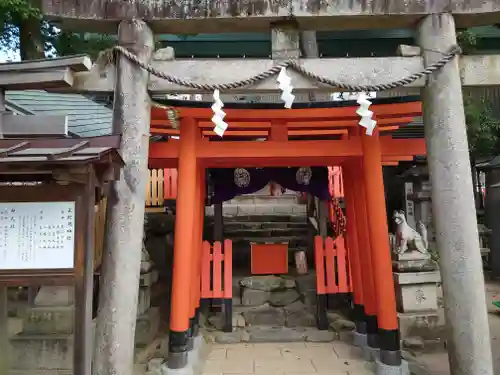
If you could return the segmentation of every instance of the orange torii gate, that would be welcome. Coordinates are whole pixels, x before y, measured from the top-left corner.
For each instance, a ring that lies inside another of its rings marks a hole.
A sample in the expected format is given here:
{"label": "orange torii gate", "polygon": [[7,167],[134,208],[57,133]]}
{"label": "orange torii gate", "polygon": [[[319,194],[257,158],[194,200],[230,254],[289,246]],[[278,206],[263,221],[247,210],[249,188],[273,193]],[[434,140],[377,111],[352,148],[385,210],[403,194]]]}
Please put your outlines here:
{"label": "orange torii gate", "polygon": [[[156,107],[151,110],[151,134],[178,137],[150,144],[149,168],[178,168],[178,189],[171,313],[170,322],[170,350],[172,355],[186,349],[189,333],[195,330],[197,310],[199,306],[202,244],[202,231],[204,215],[205,168],[311,166],[342,166],[348,225],[347,229],[355,308],[367,323],[368,335],[383,332],[384,346],[389,350],[399,350],[398,327],[386,214],[382,166],[394,164],[426,153],[424,139],[394,139],[391,135],[398,127],[407,126],[415,116],[421,116],[421,103],[416,98],[402,98],[397,104],[388,100],[375,100],[371,108],[377,121],[377,128],[372,137],[363,134],[355,104],[332,107],[332,102],[327,108],[267,109],[230,108],[231,104],[224,106],[228,127],[222,140],[212,131],[213,124],[210,120],[213,115],[208,103],[192,102],[169,102],[178,113],[180,129],[172,129],[166,110]],[[186,285],[190,285],[190,293],[186,293]]]}

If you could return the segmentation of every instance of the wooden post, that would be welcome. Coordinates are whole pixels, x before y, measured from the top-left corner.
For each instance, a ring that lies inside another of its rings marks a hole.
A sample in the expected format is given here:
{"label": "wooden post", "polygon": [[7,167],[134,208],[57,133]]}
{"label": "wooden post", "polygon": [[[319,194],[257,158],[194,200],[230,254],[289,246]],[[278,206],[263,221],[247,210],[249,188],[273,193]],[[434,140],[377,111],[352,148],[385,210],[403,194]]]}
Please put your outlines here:
{"label": "wooden post", "polygon": [[[342,167],[342,174],[344,179],[345,193],[346,217],[346,236],[349,254],[350,266],[352,278],[351,283],[353,291],[354,308],[353,309],[354,319],[356,326],[356,333],[364,336],[366,342],[366,328],[365,313],[363,295],[362,271],[358,246],[357,221],[354,201],[356,198],[353,187],[357,183],[353,178],[353,172],[351,168]],[[362,344],[367,344],[363,342]]]}
{"label": "wooden post", "polygon": [[[484,290],[484,279],[478,234],[477,218],[475,208],[466,128],[461,87],[461,73],[458,63],[458,57],[454,59],[429,77],[426,86],[422,91],[424,120],[430,178],[432,185],[432,202],[437,245],[440,256],[440,268],[443,284],[446,322],[448,326],[449,359],[451,374],[486,375],[493,374],[487,306]],[[441,52],[457,44],[455,23],[452,14],[441,13],[426,16],[419,26],[418,35],[426,66],[441,58]]]}
{"label": "wooden post", "polygon": [[78,260],[83,262],[83,273],[75,273],[75,298],[74,335],[76,343],[73,358],[73,373],[76,375],[90,375],[92,364],[92,351],[94,340],[92,325],[93,281],[94,260],[95,206],[95,176],[93,167],[89,165],[87,175],[87,180],[83,195],[77,198],[83,201],[79,208],[85,211],[83,214],[78,213],[78,217],[85,218],[85,233],[76,233],[78,242],[82,241],[84,248],[84,259]]}
{"label": "wooden post", "polygon": [[214,241],[218,241],[223,242],[223,204],[222,202],[220,203],[215,203],[214,206]]}
{"label": "wooden post", "polygon": [[196,120],[190,117],[181,119],[180,130],[180,144],[178,170],[178,192],[176,215],[174,253],[170,321],[169,352],[167,365],[169,369],[180,369],[187,366],[188,339],[192,304],[191,285],[193,281],[195,256],[193,235],[194,229],[195,210],[200,207],[195,203],[197,199],[196,192],[197,169],[196,160],[197,125]]}
{"label": "wooden post", "polygon": [[[9,372],[10,346],[8,330],[8,299],[7,286],[0,284],[0,353],[5,353],[0,355],[0,374],[8,374]],[[2,118],[4,114],[5,108],[5,91],[0,88],[0,138],[2,138]]]}
{"label": "wooden post", "polygon": [[363,160],[363,176],[365,191],[368,224],[373,275],[377,308],[377,317],[380,352],[380,361],[383,365],[394,366],[401,366],[401,360],[400,345],[394,286],[392,275],[392,262],[389,244],[388,227],[386,213],[383,174],[378,129],[370,136],[362,134]]}
{"label": "wooden post", "polygon": [[[132,375],[134,360],[134,341],[137,311],[145,206],[144,201],[148,171],[148,157],[150,114],[150,99],[147,88],[149,74],[144,70],[120,55],[117,62],[113,114],[113,133],[122,135],[120,152],[125,164],[120,175],[120,179],[113,184],[107,212],[107,227],[100,292],[99,309],[96,332],[96,342],[93,369],[94,375],[107,375],[111,374]],[[118,31],[118,42],[135,54],[143,61],[149,61],[154,47],[153,33],[143,21],[135,20],[127,20],[120,23]]]}
{"label": "wooden post", "polygon": [[378,331],[377,312],[373,274],[371,248],[368,226],[365,187],[363,176],[362,161],[353,161],[351,165],[351,175],[354,182],[351,186],[355,197],[354,204],[358,241],[358,247],[360,260],[362,284],[365,319],[366,323],[367,343],[368,347],[374,350],[378,347]]}
{"label": "wooden post", "polygon": [[193,275],[191,288],[192,302],[190,320],[190,336],[188,339],[188,348],[190,351],[193,347],[193,339],[197,336],[199,329],[199,312],[201,283],[201,269],[202,247],[203,226],[204,216],[204,202],[205,196],[204,192],[205,188],[205,170],[201,166],[199,162],[197,166],[196,189],[196,194],[194,214],[193,239],[193,247],[195,252],[193,258]]}

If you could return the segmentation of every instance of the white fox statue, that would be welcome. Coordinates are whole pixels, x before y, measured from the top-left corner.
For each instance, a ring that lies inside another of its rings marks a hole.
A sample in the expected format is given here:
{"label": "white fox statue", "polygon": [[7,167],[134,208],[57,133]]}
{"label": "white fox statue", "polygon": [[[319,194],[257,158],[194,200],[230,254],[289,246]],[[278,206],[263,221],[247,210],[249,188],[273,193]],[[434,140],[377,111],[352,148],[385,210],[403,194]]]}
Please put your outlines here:
{"label": "white fox statue", "polygon": [[397,226],[396,233],[396,252],[399,254],[403,254],[410,250],[414,250],[427,255],[428,253],[428,245],[427,230],[424,223],[420,221],[417,224],[416,230],[410,227],[407,222],[404,211],[398,210],[400,211],[394,211],[393,215],[393,219]]}

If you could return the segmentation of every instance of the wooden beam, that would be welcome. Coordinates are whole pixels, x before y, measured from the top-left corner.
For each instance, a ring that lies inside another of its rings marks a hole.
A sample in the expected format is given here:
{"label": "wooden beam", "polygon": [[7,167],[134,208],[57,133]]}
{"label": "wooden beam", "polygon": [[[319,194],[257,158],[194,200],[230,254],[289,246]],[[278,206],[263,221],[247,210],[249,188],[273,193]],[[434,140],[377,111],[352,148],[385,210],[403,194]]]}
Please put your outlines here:
{"label": "wooden beam", "polygon": [[307,0],[296,0],[292,2],[263,2],[255,0],[229,0],[223,5],[217,2],[200,3],[195,0],[186,0],[182,7],[174,6],[167,2],[101,0],[97,2],[93,0],[42,0],[42,10],[47,18],[58,21],[58,26],[66,29],[88,32],[103,32],[116,33],[117,24],[121,20],[131,18],[144,19],[156,34],[187,34],[233,32],[267,32],[275,22],[282,21],[284,17],[293,19],[301,30],[336,30],[355,29],[359,30],[389,28],[411,28],[427,14],[449,12],[454,16],[458,28],[499,23],[500,1],[496,0],[463,0],[459,1],[411,0],[406,1],[392,0],[371,0],[329,1],[323,3],[311,2]]}
{"label": "wooden beam", "polygon": [[389,136],[380,136],[380,142],[381,152],[383,156],[397,156],[406,155],[421,156],[426,155],[426,148],[425,139],[394,139]]}
{"label": "wooden beam", "polygon": [[73,55],[75,56],[61,57],[48,59],[32,60],[13,62],[9,62],[0,64],[0,73],[17,73],[26,71],[41,70],[56,70],[68,68],[75,72],[79,72],[90,71],[92,64],[90,57],[83,55]]}
{"label": "wooden beam", "polygon": [[10,71],[0,72],[0,88],[7,90],[18,90],[41,89],[51,89],[70,88],[74,83],[72,70],[69,68],[63,68],[61,69],[46,72],[32,71],[23,71],[19,72],[15,71]]}
{"label": "wooden beam", "polygon": [[28,138],[32,136],[68,136],[68,120],[67,116],[56,116],[34,115],[20,115],[4,114],[2,118],[3,130],[3,135],[6,137],[21,137]]}
{"label": "wooden beam", "polygon": [[[235,165],[235,159],[262,159],[267,158],[276,160],[280,158],[292,160],[292,165],[297,164],[297,159],[301,157],[305,158],[338,157],[342,158],[361,155],[360,137],[352,137],[348,140],[330,141],[294,141],[282,142],[264,141],[260,142],[252,141],[229,142],[225,141],[219,142],[211,142],[205,141],[201,142],[197,149],[199,158],[219,160],[228,159],[224,162]],[[424,139],[393,139],[389,136],[382,136],[380,139],[381,145],[382,159],[388,162],[413,160],[413,156],[426,155]],[[179,141],[170,141],[168,142],[151,142],[149,150],[149,164],[158,168],[175,167],[179,153]]]}
{"label": "wooden beam", "polygon": [[[306,121],[313,123],[317,121],[349,120],[356,120],[359,124],[359,116],[356,112],[358,106],[349,106],[347,107],[313,108],[297,109],[239,109],[223,108],[226,115],[224,120],[230,124],[233,121],[262,121],[262,119],[279,122],[283,121],[289,124],[297,121],[303,123]],[[370,107],[376,117],[377,121],[389,118],[404,118],[420,116],[422,112],[422,104],[418,101],[389,104],[375,104]],[[201,108],[175,107],[180,117],[193,117],[199,120],[208,121],[213,115],[212,108]]]}
{"label": "wooden beam", "polygon": [[348,134],[348,130],[346,129],[323,129],[319,130],[313,129],[306,129],[304,130],[289,130],[288,133],[289,136],[310,136],[331,135],[337,135]]}
{"label": "wooden beam", "polygon": [[[224,137],[228,136],[231,137],[231,136],[236,137],[267,137],[269,133],[267,132],[269,131],[261,131],[249,130],[251,131],[243,130],[226,130],[224,134]],[[218,137],[216,133],[213,131],[206,130],[202,132],[203,137],[204,136],[216,136]]]}
{"label": "wooden beam", "polygon": [[[373,85],[391,82],[407,77],[424,69],[422,57],[385,57],[383,58],[359,58],[301,59],[300,64],[306,69],[318,75],[340,82],[363,85]],[[243,80],[261,73],[271,68],[276,63],[269,59],[182,59],[171,61],[153,61],[152,65],[157,69],[170,75],[194,82],[212,84]],[[468,87],[500,85],[500,55],[466,55],[459,58],[462,77],[462,85]],[[73,87],[65,90],[76,92],[112,92],[115,79],[115,67],[109,67],[103,71],[94,66],[90,72],[76,73]],[[205,91],[183,87],[151,75],[148,90],[153,94],[186,93],[199,93]],[[333,87],[313,82],[289,68],[288,72],[292,79],[294,92],[313,91],[322,91],[326,92],[343,91]],[[254,92],[266,93],[279,91],[276,82],[276,76],[252,85],[229,91],[233,93]],[[404,88],[422,88],[425,84],[425,78],[409,84]],[[232,76],[226,75],[229,70]],[[62,91],[66,86],[61,86]]]}
{"label": "wooden beam", "polygon": [[[304,128],[305,129],[332,128],[356,127],[359,126],[359,120],[339,120],[335,121],[303,121],[291,122],[287,123],[287,127],[290,129]],[[393,125],[405,125],[410,123],[413,121],[413,117],[396,117],[394,118],[382,118],[376,122],[378,126]]]}

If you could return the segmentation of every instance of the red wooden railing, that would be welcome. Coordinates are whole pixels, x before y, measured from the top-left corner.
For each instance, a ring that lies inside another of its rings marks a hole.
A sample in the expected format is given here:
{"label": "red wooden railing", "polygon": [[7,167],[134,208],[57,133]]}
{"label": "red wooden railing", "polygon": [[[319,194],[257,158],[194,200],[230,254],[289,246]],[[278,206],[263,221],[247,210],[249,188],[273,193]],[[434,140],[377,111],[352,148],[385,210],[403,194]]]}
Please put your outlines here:
{"label": "red wooden railing", "polygon": [[206,299],[232,299],[232,241],[225,239],[223,249],[221,242],[217,241],[212,245],[206,240],[203,243],[201,286],[201,298]]}
{"label": "red wooden railing", "polygon": [[324,242],[322,236],[315,236],[315,257],[317,294],[347,293],[350,292],[348,272],[346,261],[346,249],[344,237],[340,236],[335,239],[327,237]]}
{"label": "red wooden railing", "polygon": [[175,200],[177,197],[177,169],[171,168],[167,168],[163,169],[149,169],[149,176],[145,199],[146,203],[146,207],[159,207],[163,206],[166,200]]}

